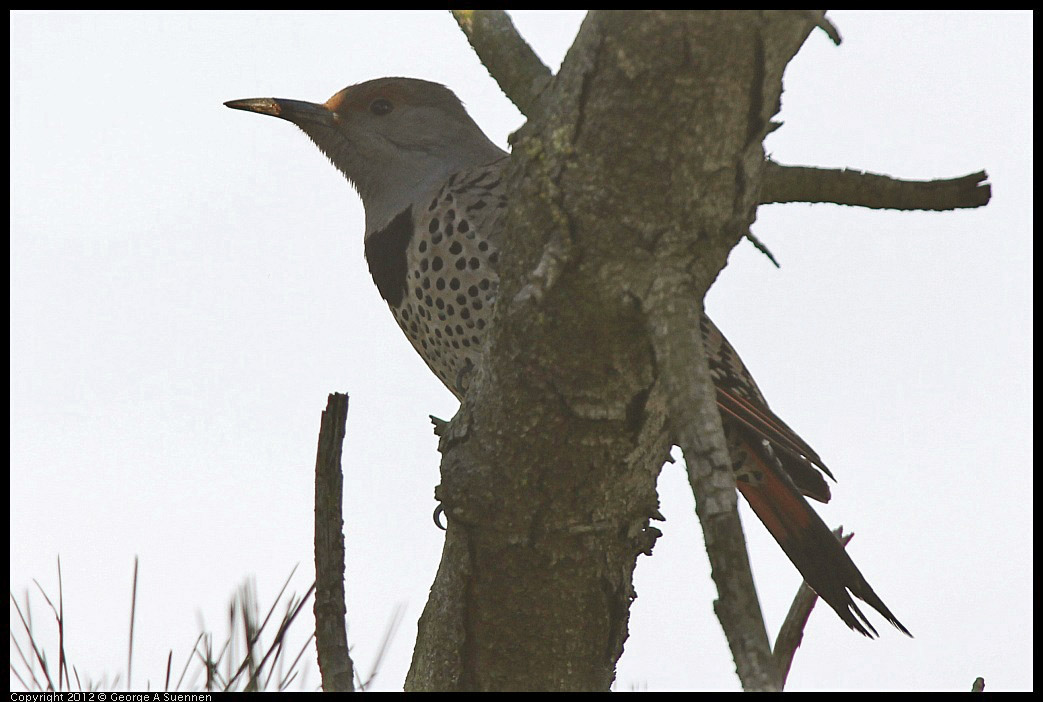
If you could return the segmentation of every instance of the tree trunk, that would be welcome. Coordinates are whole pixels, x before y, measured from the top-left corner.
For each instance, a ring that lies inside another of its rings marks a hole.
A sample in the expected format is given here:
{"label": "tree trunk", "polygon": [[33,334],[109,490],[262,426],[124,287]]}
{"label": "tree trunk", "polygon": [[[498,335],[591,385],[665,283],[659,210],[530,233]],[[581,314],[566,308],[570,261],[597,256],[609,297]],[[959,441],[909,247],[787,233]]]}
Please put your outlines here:
{"label": "tree trunk", "polygon": [[[820,17],[797,12],[599,12],[590,13],[560,71],[539,96],[514,142],[499,298],[484,362],[465,403],[441,436],[442,480],[437,493],[446,510],[448,529],[442,561],[423,616],[406,690],[607,690],[626,636],[637,555],[650,552],[659,532],[648,523],[658,514],[655,483],[672,443],[678,443],[732,501],[703,500],[699,507],[734,515],[734,490],[700,343],[690,347],[693,321],[699,321],[704,294],[754,219],[764,167],[763,141],[778,106],[783,70]],[[762,624],[761,634],[731,645],[751,647],[745,686],[770,688],[775,680]]]}

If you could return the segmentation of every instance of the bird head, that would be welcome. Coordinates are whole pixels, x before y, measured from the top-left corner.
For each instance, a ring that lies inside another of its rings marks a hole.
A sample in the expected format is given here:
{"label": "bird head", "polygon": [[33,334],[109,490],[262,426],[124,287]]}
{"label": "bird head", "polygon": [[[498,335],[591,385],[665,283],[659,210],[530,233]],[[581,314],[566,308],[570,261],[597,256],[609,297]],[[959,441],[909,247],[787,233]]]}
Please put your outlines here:
{"label": "bird head", "polygon": [[281,98],[261,98],[229,101],[224,104],[231,108],[275,116],[291,122],[304,131],[359,192],[365,206],[367,234],[380,229],[411,204],[418,202],[455,172],[497,160],[507,155],[489,140],[467,113],[459,99],[445,86],[424,80],[405,78],[382,78],[353,85],[343,89],[321,104]]}

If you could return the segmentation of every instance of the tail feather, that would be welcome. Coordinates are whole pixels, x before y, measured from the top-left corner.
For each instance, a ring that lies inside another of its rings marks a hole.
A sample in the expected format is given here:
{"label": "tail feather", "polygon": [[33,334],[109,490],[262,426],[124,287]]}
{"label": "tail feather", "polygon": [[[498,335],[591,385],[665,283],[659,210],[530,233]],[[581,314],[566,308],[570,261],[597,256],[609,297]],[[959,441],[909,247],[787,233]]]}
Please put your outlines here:
{"label": "tail feather", "polygon": [[852,596],[863,600],[903,633],[912,636],[876,594],[836,537],[802,496],[790,478],[778,467],[777,460],[765,447],[743,436],[743,455],[748,464],[738,477],[737,487],[757,515],[816,593],[831,606],[850,628],[868,637],[878,636],[877,631],[858,607]]}
{"label": "tail feather", "polygon": [[723,417],[739,423],[749,431],[763,439],[771,441],[773,447],[779,450],[779,458],[784,461],[787,473],[803,494],[822,502],[828,502],[830,498],[830,488],[823,478],[820,470],[835,480],[832,474],[817,455],[788,427],[771,412],[722,389],[717,387],[717,405]]}
{"label": "tail feather", "polygon": [[718,386],[717,391],[717,403],[719,408],[743,423],[751,430],[772,441],[773,446],[786,452],[799,459],[804,459],[833,479],[835,478],[814,450],[767,408],[744,399],[738,393],[730,393]]}

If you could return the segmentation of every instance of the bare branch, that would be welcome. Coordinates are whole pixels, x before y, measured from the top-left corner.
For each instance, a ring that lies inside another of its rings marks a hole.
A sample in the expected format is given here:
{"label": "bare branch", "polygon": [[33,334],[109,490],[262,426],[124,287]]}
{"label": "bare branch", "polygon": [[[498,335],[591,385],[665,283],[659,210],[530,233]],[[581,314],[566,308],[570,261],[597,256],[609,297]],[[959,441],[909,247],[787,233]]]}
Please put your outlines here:
{"label": "bare branch", "polygon": [[744,537],[738,514],[735,482],[707,363],[700,328],[701,306],[677,297],[676,292],[687,287],[682,281],[669,280],[663,275],[656,279],[648,304],[659,377],[666,393],[674,441],[682,447],[712,570],[712,576],[719,594],[715,609],[729,644],[743,688],[748,691],[779,690],[777,670],[773,661],[754,584]]}
{"label": "bare branch", "polygon": [[550,70],[540,59],[517,30],[504,10],[450,10],[454,17],[483,64],[507,96],[525,116],[532,117],[538,97],[553,77]]}
{"label": "bare branch", "polygon": [[343,521],[341,511],[343,478],[341,468],[341,453],[345,430],[348,402],[347,394],[331,393],[321,419],[316,466],[315,501],[315,556],[316,578],[314,608],[316,623],[315,635],[319,666],[325,691],[353,691],[354,666],[348,651],[345,628],[344,557]]}
{"label": "bare branch", "polygon": [[925,181],[900,180],[889,176],[848,169],[829,169],[799,166],[788,166],[770,160],[766,165],[764,182],[760,200],[761,204],[800,202],[825,202],[881,209],[916,210],[946,210],[986,206],[991,197],[991,186],[986,182],[988,175],[983,171],[956,178]]}
{"label": "bare branch", "polygon": [[[776,639],[773,654],[780,676],[780,687],[784,687],[796,650],[801,644],[805,627],[812,611],[818,599],[818,594],[803,580],[800,586]],[[833,532],[845,547],[853,537],[853,533],[844,535],[842,525]]]}

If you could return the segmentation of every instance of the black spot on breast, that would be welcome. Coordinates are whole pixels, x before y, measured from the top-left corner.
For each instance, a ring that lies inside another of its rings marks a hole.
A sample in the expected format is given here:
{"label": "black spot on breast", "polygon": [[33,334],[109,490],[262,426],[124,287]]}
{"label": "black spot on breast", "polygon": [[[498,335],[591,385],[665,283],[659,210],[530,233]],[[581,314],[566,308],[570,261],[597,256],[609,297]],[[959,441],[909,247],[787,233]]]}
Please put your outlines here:
{"label": "black spot on breast", "polygon": [[372,234],[365,242],[365,255],[374,281],[382,297],[393,307],[399,306],[407,290],[406,283],[407,274],[406,253],[414,232],[414,225],[410,207],[402,211],[383,229]]}

